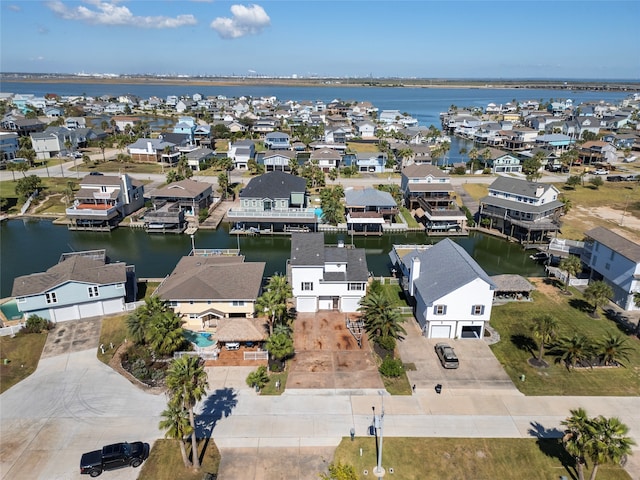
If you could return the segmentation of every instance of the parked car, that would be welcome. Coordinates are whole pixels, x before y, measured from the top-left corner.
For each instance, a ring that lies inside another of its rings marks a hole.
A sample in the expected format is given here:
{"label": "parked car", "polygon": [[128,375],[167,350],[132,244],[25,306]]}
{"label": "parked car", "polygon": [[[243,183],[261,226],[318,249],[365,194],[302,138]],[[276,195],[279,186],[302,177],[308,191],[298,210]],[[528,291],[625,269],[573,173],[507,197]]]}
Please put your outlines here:
{"label": "parked car", "polygon": [[609,170],[600,168],[595,170],[592,173],[595,175],[607,175],[609,174]]}
{"label": "parked car", "polygon": [[607,176],[606,180],[610,182],[617,182],[624,181],[625,179],[625,178],[619,175],[609,175],[611,176]]}
{"label": "parked car", "polygon": [[85,453],[82,455],[80,463],[80,474],[87,474],[91,477],[97,477],[104,471],[112,470],[130,466],[135,468],[141,465],[143,461],[147,459],[149,454],[149,445],[139,441],[130,443],[124,442],[103,446],[101,450],[97,450]]}
{"label": "parked car", "polygon": [[445,343],[437,343],[435,346],[435,350],[441,363],[444,368],[449,369],[455,369],[459,367],[459,362],[458,358],[455,353],[453,348],[449,345]]}
{"label": "parked car", "polygon": [[624,178],[627,181],[640,181],[640,175],[629,175]]}

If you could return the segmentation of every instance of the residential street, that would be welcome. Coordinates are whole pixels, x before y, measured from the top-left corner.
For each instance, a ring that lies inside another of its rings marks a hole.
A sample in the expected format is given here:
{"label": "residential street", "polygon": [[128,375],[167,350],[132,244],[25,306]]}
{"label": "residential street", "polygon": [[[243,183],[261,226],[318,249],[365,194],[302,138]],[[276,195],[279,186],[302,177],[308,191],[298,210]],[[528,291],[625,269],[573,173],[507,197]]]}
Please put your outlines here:
{"label": "residential street", "polygon": [[[147,394],[96,359],[96,343],[85,342],[82,351],[62,353],[42,359],[36,373],[0,396],[1,478],[9,480],[81,479],[78,466],[81,453],[111,442],[141,440],[151,443],[164,435],[156,427],[166,403],[165,395]],[[245,385],[247,367],[209,367],[210,394],[198,407],[198,429],[214,438],[223,455],[219,478],[225,480],[275,478],[315,479],[332,449],[354,427],[357,436],[365,436],[371,423],[372,407],[381,408],[382,397],[377,390],[288,390],[280,397],[261,397]],[[426,382],[411,396],[384,396],[384,436],[522,438],[560,436],[560,421],[567,417],[571,408],[583,407],[592,415],[617,416],[630,427],[632,437],[640,444],[640,398],[633,397],[526,397],[506,387],[501,378],[493,389],[486,381],[476,385],[472,379],[466,389],[458,378],[456,388],[448,388],[445,372],[442,394],[437,394]],[[633,479],[640,479],[640,448],[638,444],[626,467]],[[138,471],[130,468],[108,473],[110,480],[135,479]],[[423,352],[429,351],[428,340],[412,336],[412,342],[425,341]],[[275,469],[265,478],[264,467]]]}

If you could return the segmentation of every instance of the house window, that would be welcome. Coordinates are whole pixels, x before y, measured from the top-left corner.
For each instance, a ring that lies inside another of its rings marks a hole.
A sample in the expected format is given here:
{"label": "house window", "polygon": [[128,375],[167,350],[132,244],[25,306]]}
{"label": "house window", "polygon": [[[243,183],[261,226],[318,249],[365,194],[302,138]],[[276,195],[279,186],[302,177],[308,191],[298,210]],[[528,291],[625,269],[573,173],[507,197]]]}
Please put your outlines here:
{"label": "house window", "polygon": [[116,284],[115,288],[118,289],[122,289],[124,288],[124,284],[120,283],[118,284]]}
{"label": "house window", "polygon": [[313,291],[313,282],[302,282],[301,286],[301,290],[304,291]]}
{"label": "house window", "polygon": [[364,289],[362,283],[349,283],[348,286],[348,290],[351,291],[361,291]]}
{"label": "house window", "polygon": [[88,289],[88,294],[89,298],[91,298],[98,297],[99,295],[98,286],[89,286]]}
{"label": "house window", "polygon": [[189,316],[190,319],[197,319],[198,317],[196,313],[190,313]]}
{"label": "house window", "polygon": [[610,260],[614,260],[615,251],[612,250],[610,254]]}
{"label": "house window", "polygon": [[474,315],[483,315],[484,311],[484,305],[473,305],[472,307],[471,314]]}
{"label": "house window", "polygon": [[169,301],[169,306],[172,307],[177,307],[179,306],[179,302],[175,301]]}
{"label": "house window", "polygon": [[26,303],[26,297],[20,297],[16,299],[16,302],[19,303]]}
{"label": "house window", "polygon": [[435,305],[433,311],[434,315],[445,315],[446,313],[446,305]]}
{"label": "house window", "polygon": [[45,294],[47,304],[57,303],[57,296],[55,292],[50,292]]}
{"label": "house window", "polygon": [[245,302],[243,301],[232,301],[232,306],[236,307],[240,307],[244,306]]}
{"label": "house window", "polygon": [[608,263],[605,264],[605,269],[608,270],[610,270],[610,264]]}

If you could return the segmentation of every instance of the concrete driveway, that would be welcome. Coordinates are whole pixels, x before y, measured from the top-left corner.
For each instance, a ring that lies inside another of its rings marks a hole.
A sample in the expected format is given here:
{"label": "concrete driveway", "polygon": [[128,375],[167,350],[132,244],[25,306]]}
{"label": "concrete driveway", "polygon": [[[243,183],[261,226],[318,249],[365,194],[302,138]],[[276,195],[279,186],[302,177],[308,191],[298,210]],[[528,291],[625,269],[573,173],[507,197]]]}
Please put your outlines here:
{"label": "concrete driveway", "polygon": [[[7,480],[20,479],[62,480],[85,479],[79,472],[79,463],[82,453],[99,448],[108,443],[141,440],[151,444],[163,434],[158,429],[159,415],[166,405],[166,397],[145,393],[96,358],[97,331],[99,335],[99,321],[87,322],[66,322],[58,326],[58,336],[55,330],[47,343],[49,356],[42,358],[35,373],[0,396],[0,430],[2,434],[0,445],[0,477]],[[140,469],[126,468],[108,473],[108,480],[136,479]]]}
{"label": "concrete driveway", "polygon": [[[454,340],[442,339],[429,339],[422,336],[416,320],[412,318],[405,325],[407,335],[404,341],[398,343],[399,352],[404,363],[413,363],[416,367],[416,371],[408,371],[407,375],[411,384],[415,385],[418,393],[426,391],[433,392],[436,384],[441,384],[444,390],[453,395],[485,394],[514,395],[522,395],[513,384],[511,380],[493,354],[485,340],[465,339]],[[460,361],[459,369],[444,369],[435,353],[434,348],[437,342],[445,342],[453,347]]]}

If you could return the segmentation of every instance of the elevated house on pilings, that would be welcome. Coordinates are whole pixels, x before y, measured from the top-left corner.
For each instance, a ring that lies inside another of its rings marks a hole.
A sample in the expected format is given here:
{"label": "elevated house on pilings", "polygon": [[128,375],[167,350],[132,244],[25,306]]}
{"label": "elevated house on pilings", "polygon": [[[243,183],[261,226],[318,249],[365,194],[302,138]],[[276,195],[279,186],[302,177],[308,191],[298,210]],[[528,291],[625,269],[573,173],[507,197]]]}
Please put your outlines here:
{"label": "elevated house on pilings", "polygon": [[548,235],[556,234],[561,228],[560,218],[564,210],[564,205],[559,199],[559,190],[552,185],[505,177],[498,177],[489,187],[489,195],[480,199],[479,214],[481,223],[485,218],[489,220],[489,228],[496,229],[505,235],[516,239],[522,243],[543,243]]}

